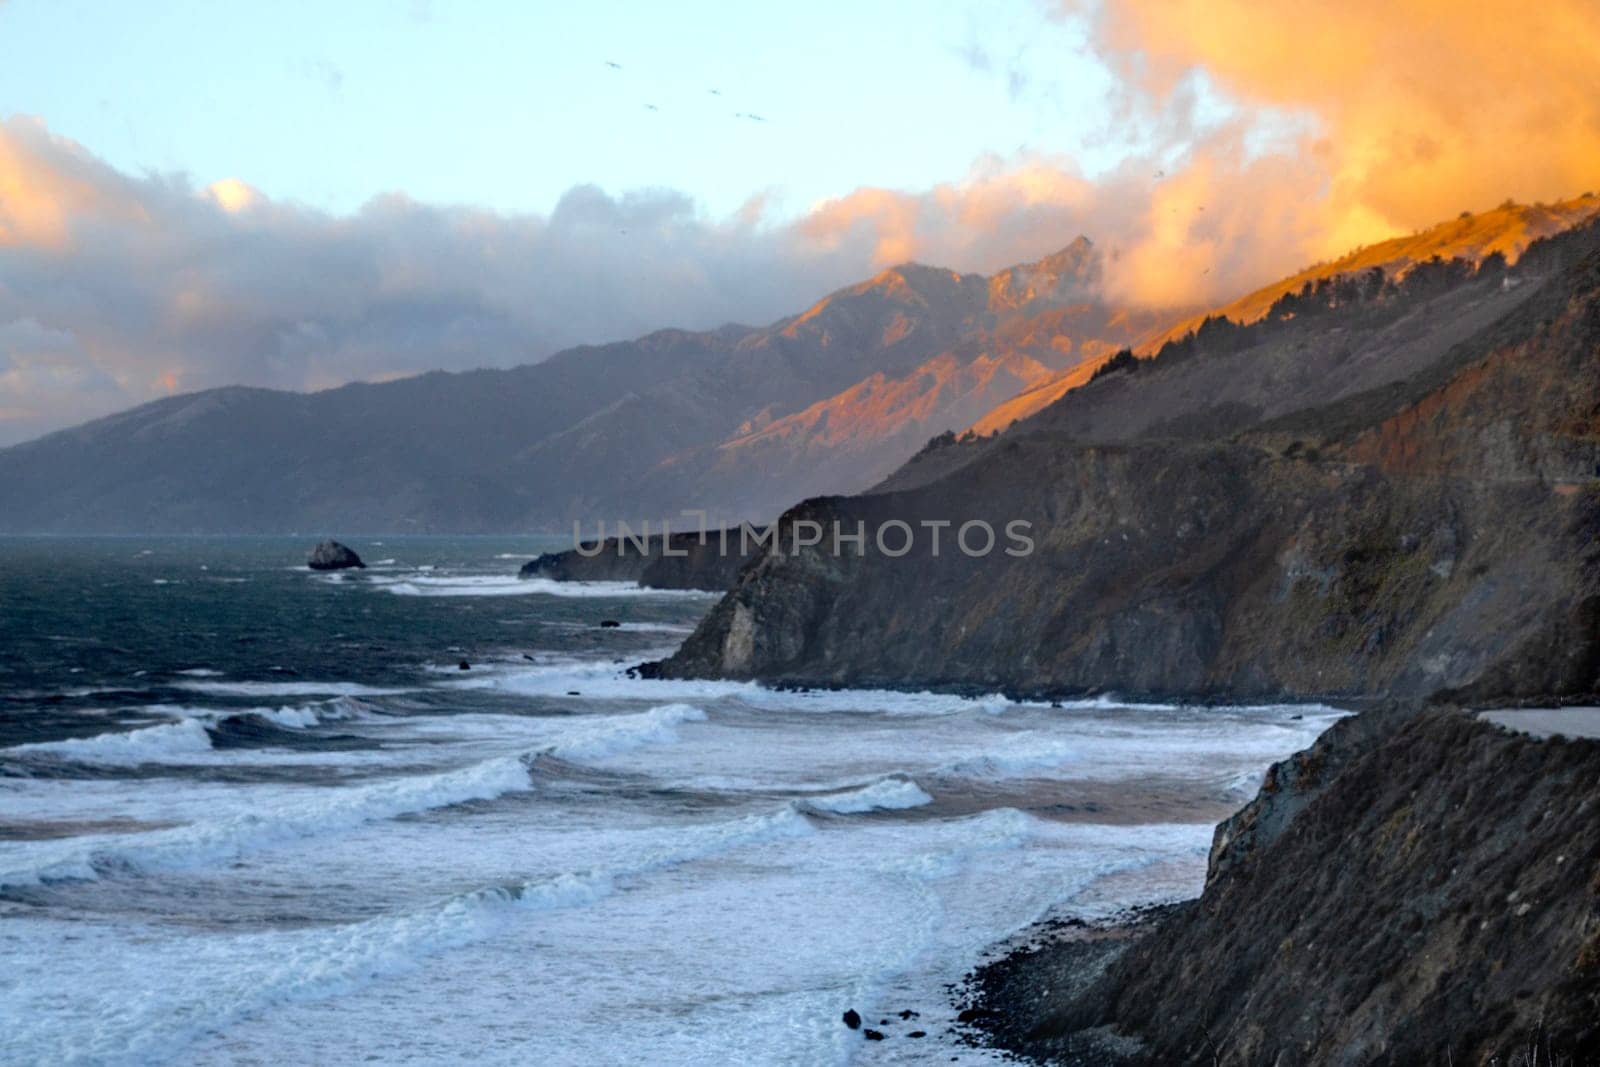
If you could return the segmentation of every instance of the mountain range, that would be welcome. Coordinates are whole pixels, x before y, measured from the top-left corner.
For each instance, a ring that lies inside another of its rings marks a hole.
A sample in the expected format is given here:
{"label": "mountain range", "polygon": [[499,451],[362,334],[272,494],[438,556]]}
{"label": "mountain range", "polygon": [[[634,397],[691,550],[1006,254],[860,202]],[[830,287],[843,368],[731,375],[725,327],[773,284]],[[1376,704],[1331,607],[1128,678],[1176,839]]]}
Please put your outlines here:
{"label": "mountain range", "polygon": [[1498,257],[1427,260],[1390,273],[1370,268],[1283,293],[1249,324],[1214,316],[1144,359],[1124,358],[998,436],[971,436],[929,448],[867,494],[815,498],[793,508],[781,522],[873,531],[892,523],[1029,523],[1037,547],[1023,557],[932,552],[926,538],[907,553],[786,547],[751,560],[723,601],[661,670],[674,676],[755,678],[799,684],[1002,689],[1046,695],[1103,691],[1187,699],[1289,699],[1468,694],[1475,700],[1576,697],[1600,690],[1600,570],[1595,564],[1600,498],[1600,221],[1530,243],[1514,267]]}
{"label": "mountain range", "polygon": [[[1044,409],[1083,384],[1122,348],[1147,356],[1206,321],[1207,313],[1124,308],[1103,296],[1104,252],[1082,236],[1055,254],[984,277],[907,263],[827,296],[800,313],[761,328],[730,325],[709,331],[662,330],[630,342],[572,348],[535,365],[357,384],[306,394],[234,386],[175,396],[0,451],[0,533],[515,532],[571,529],[574,521],[676,519],[683,510],[704,510],[712,522],[767,521],[807,496],[860,492],[888,479],[931,438],[957,430],[989,436]],[[1516,258],[1528,245],[1596,212],[1600,201],[1587,197],[1555,205],[1505,205],[1309,268],[1216,311],[1236,322],[1253,322],[1283,296],[1324,279],[1376,268],[1398,277],[1434,256]]]}
{"label": "mountain range", "polygon": [[887,475],[932,435],[973,421],[996,404],[1067,367],[1131,344],[1167,318],[1108,306],[1098,296],[1099,252],[1081,237],[1057,254],[986,277],[906,263],[824,298],[802,312],[760,329],[732,325],[705,332],[662,330],[634,341],[568,350],[535,365],[349,386],[308,394],[235,387],[172,397],[0,451],[0,531],[209,533],[331,531],[470,533],[570,529],[573,520],[676,518],[683,509],[705,509],[714,520],[769,519],[806,494],[859,490]]}

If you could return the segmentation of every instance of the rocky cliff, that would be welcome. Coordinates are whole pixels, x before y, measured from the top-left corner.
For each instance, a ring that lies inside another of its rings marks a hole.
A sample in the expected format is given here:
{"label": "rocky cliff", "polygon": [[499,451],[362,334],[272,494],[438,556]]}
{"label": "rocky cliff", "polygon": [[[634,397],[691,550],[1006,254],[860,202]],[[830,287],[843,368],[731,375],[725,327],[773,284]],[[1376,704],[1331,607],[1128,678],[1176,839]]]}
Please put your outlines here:
{"label": "rocky cliff", "polygon": [[946,548],[936,559],[926,535],[905,555],[815,547],[769,551],[742,571],[737,585],[661,672],[825,684],[976,686],[1042,693],[1096,691],[1205,698],[1419,695],[1450,689],[1473,699],[1592,692],[1600,679],[1600,356],[1600,230],[1593,226],[1533,245],[1515,273],[1440,263],[1397,280],[1363,277],[1284,303],[1253,327],[1215,320],[1159,357],[1092,381],[1000,437],[955,444],[917,460],[869,495],[806,501],[782,521],[874,530],[890,523],[1028,523],[1035,547],[1020,559],[997,551],[977,558]]}
{"label": "rocky cliff", "polygon": [[1009,963],[989,1005],[998,1041],[1032,1057],[1061,1062],[1181,1064],[1580,1064],[1600,1061],[1600,769],[1600,741],[1536,740],[1507,732],[1451,708],[1416,712],[1392,708],[1341,721],[1310,749],[1273,768],[1255,801],[1218,829],[1205,893],[1155,924],[1085,988],[1065,994],[1040,985],[1060,948]]}
{"label": "rocky cliff", "polygon": [[546,553],[520,567],[519,577],[526,579],[542,578],[556,581],[624,581],[650,588],[685,589],[721,592],[731,589],[743,564],[757,553],[755,545],[736,530],[714,530],[702,537],[698,532],[678,532],[665,539],[662,534],[625,538],[615,537],[559,552]]}

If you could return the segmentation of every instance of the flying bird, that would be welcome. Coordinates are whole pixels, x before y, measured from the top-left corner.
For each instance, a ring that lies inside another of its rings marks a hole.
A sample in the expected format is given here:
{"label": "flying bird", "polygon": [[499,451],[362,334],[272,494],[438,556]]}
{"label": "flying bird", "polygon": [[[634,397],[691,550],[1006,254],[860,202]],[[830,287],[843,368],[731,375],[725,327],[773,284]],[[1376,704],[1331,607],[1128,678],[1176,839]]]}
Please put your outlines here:
{"label": "flying bird", "polygon": [[658,106],[651,103],[647,103],[643,105],[645,109],[650,111],[655,112],[660,110]]}
{"label": "flying bird", "polygon": [[763,116],[753,113],[741,112],[735,114],[734,118],[746,119],[757,122],[764,122],[768,121]]}
{"label": "flying bird", "polygon": [[720,96],[722,95],[719,89],[712,88],[708,90],[708,94],[716,96]]}
{"label": "flying bird", "polygon": [[622,65],[613,61],[608,60],[604,63],[610,68],[618,70],[622,69]]}

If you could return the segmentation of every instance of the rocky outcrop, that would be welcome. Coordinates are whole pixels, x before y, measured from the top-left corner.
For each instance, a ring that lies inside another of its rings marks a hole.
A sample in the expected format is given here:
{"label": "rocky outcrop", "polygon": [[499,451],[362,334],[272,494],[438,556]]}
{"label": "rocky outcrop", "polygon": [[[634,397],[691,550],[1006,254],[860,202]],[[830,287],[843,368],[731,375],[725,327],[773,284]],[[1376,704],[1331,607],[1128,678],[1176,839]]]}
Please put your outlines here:
{"label": "rocky outcrop", "polygon": [[757,553],[749,537],[741,537],[738,530],[708,531],[703,538],[698,532],[673,533],[667,540],[660,533],[647,537],[607,539],[560,552],[543,554],[519,568],[520,579],[538,578],[559,581],[630,581],[647,588],[701,590],[720,593],[732,588],[742,566]]}
{"label": "rocky outcrop", "polygon": [[1006,1040],[1014,1049],[1045,1059],[1092,1044],[1099,1063],[1222,1064],[1592,1063],[1600,1056],[1600,820],[1600,741],[1543,740],[1512,734],[1454,709],[1391,710],[1340,722],[1310,749],[1273,769],[1255,802],[1220,828],[1204,895],[1158,922],[1084,989],[1018,998],[1034,1015],[1031,1027],[1011,1025]]}
{"label": "rocky outcrop", "polygon": [[307,566],[312,570],[326,571],[355,568],[365,568],[365,564],[355,552],[346,546],[336,541],[326,540],[314,547],[307,560]]}
{"label": "rocky outcrop", "polygon": [[[781,521],[847,529],[950,523],[937,558],[926,534],[907,555],[820,546],[766,551],[660,672],[674,676],[727,676],[812,684],[977,687],[1043,694],[1094,692],[1211,698],[1421,696],[1447,689],[1472,700],[1593,692],[1600,683],[1600,265],[1595,227],[1529,249],[1529,283],[1512,293],[1491,277],[1418,281],[1412,289],[1315,313],[1286,313],[1243,333],[1218,326],[1168,359],[1095,381],[1002,437],[939,449],[937,475],[896,479],[872,495],[807,501]],[[1032,552],[971,557],[951,548],[953,528],[977,520],[999,531],[1020,520],[1032,532]]]}

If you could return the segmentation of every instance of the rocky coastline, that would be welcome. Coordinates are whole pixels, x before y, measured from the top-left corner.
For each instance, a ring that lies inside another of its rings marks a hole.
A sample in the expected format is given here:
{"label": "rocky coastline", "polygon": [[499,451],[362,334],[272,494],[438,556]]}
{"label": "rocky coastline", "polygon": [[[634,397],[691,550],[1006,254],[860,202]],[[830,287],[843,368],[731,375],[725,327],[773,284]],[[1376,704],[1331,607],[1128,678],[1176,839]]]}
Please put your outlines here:
{"label": "rocky coastline", "polygon": [[1600,1063],[1600,821],[1600,741],[1534,737],[1505,730],[1458,708],[1397,705],[1341,720],[1309,749],[1273,767],[1255,800],[1218,827],[1204,894],[1150,922],[1071,939],[1047,936],[973,972],[968,1017],[986,1040],[1035,1062],[1117,1064]]}
{"label": "rocky coastline", "polygon": [[781,517],[785,529],[1027,520],[1039,538],[1025,558],[881,551],[870,536],[861,552],[771,549],[744,564],[730,590],[675,655],[642,671],[667,678],[736,678],[788,685],[955,689],[1043,697],[1106,693],[1199,703],[1323,700],[1368,706],[1268,773],[1256,798],[1217,828],[1204,893],[1150,922],[1098,932],[1033,931],[1029,944],[974,973],[965,1019],[979,1039],[1039,1062],[1155,1064],[1586,1064],[1600,1059],[1600,740],[1530,736],[1485,721],[1470,709],[1594,701],[1600,681],[1600,230],[1591,225],[1533,251],[1517,288],[1443,266],[1441,287],[1307,315],[1304,308],[1259,331],[1207,325],[1181,349],[1088,383],[997,438],[953,443],[862,496],[809,499]]}
{"label": "rocky coastline", "polygon": [[[1554,240],[1537,254],[1547,272],[1507,297],[1486,278],[1376,312],[1342,310],[1320,325],[1285,325],[1217,348],[1093,382],[998,438],[965,446],[971,455],[925,483],[907,475],[879,493],[807,500],[779,519],[782,544],[800,524],[873,531],[892,524],[1026,523],[1036,542],[1027,556],[934,554],[923,541],[905,555],[817,546],[766,551],[739,570],[731,590],[677,653],[652,669],[666,677],[756,678],[793,684],[931,688],[967,686],[1025,694],[1155,694],[1198,701],[1426,698],[1443,693],[1463,702],[1567,699],[1592,694],[1600,683],[1600,383],[1593,366],[1600,330],[1600,226]],[[1253,404],[1214,400],[1200,389],[1215,378],[1220,396],[1251,396]]]}
{"label": "rocky coastline", "polygon": [[648,588],[723,592],[733,587],[743,565],[757,553],[754,547],[735,530],[713,530],[706,533],[686,532],[635,538],[612,537],[602,541],[591,541],[560,552],[545,553],[520,567],[519,578],[561,581],[622,581]]}

